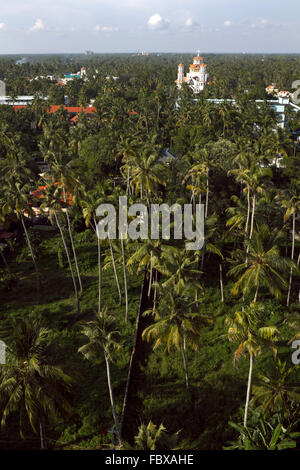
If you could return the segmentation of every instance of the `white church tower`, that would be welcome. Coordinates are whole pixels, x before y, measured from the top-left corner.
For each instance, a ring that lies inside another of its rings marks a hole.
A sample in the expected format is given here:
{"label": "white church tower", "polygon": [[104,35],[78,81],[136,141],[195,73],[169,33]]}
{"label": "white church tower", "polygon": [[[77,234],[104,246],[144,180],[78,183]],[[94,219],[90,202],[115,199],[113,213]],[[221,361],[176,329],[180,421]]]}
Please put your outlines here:
{"label": "white church tower", "polygon": [[207,66],[204,62],[204,58],[200,56],[198,51],[197,55],[193,59],[193,64],[190,64],[189,71],[184,77],[184,66],[181,62],[178,66],[178,74],[176,82],[179,89],[180,89],[183,83],[187,83],[194,93],[196,94],[203,90],[208,83],[209,75],[207,71]]}

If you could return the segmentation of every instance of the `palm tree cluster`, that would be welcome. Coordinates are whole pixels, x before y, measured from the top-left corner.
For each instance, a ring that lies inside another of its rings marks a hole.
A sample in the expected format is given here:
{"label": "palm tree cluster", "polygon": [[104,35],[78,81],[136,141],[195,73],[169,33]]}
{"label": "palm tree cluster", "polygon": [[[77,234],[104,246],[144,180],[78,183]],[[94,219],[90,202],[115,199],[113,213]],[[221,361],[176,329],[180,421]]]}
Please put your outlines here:
{"label": "palm tree cluster", "polygon": [[[139,358],[143,350],[150,356],[163,352],[182,364],[181,379],[191,402],[197,385],[194,369],[190,372],[189,363],[203,347],[205,336],[218,320],[216,311],[206,302],[212,291],[216,293],[223,317],[221,341],[237,343],[232,362],[236,365],[241,357],[248,354],[249,364],[245,406],[240,402],[244,415],[242,433],[249,446],[248,415],[258,408],[261,417],[269,418],[278,439],[283,426],[292,424],[299,401],[299,390],[294,383],[296,371],[288,368],[277,347],[280,341],[287,344],[297,323],[299,304],[299,150],[294,144],[289,130],[278,128],[276,115],[264,102],[258,107],[242,92],[237,97],[235,106],[225,102],[218,105],[204,99],[204,95],[192,104],[190,90],[184,86],[179,94],[171,81],[154,76],[148,87],[142,86],[143,68],[135,80],[105,81],[105,93],[99,92],[96,99],[97,112],[92,120],[80,115],[76,126],[70,123],[64,109],[48,115],[42,103],[34,102],[34,109],[24,110],[39,118],[35,128],[16,128],[13,132],[3,121],[0,109],[0,223],[4,228],[15,227],[23,234],[37,279],[33,303],[38,304],[49,275],[46,264],[38,255],[31,236],[34,216],[45,216],[56,229],[55,235],[67,258],[67,272],[74,291],[76,316],[73,322],[80,330],[80,343],[73,348],[93,364],[104,364],[113,423],[113,431],[120,447],[124,439],[133,440],[134,429],[130,436],[122,435],[122,419],[128,415],[128,395],[121,414],[115,395],[113,374],[123,350],[135,343],[128,365],[128,381],[124,380],[125,396],[132,388],[132,371],[144,372]],[[9,346],[9,361],[1,367],[0,404],[3,426],[11,413],[18,413],[22,437],[26,415],[33,430],[39,429],[42,449],[46,446],[45,430],[51,421],[70,414],[71,378],[59,366],[48,363],[44,348],[52,332],[33,322],[30,316],[21,322],[19,328],[5,337]],[[151,204],[191,204],[194,220],[198,203],[204,205],[205,243],[201,250],[186,251],[185,241],[174,238],[174,218],[170,216],[170,238],[132,240],[120,237],[121,227],[116,227],[116,239],[101,240],[97,235],[99,204],[117,204],[120,196],[127,196],[129,204],[143,203],[151,222]],[[97,288],[92,290],[89,278],[84,275],[84,255],[81,250],[80,236],[87,232],[93,236]],[[8,245],[1,249],[3,279],[13,273],[22,280],[13,246]],[[278,372],[270,378],[266,371],[259,384],[252,384],[256,374],[254,359],[260,356],[270,358],[270,349],[273,353],[272,365],[277,364]],[[152,424],[140,429],[139,440],[145,448],[152,448],[163,428]],[[134,294],[137,280],[142,286],[138,317],[136,321]],[[109,305],[103,288],[107,277],[116,305]],[[8,322],[4,298],[0,321]],[[163,150],[168,147],[174,153],[170,159],[164,158]],[[47,168],[42,174],[37,164],[41,159]],[[87,296],[93,305],[93,309],[85,309]],[[272,312],[280,309],[279,319]],[[271,435],[271,446],[277,442]],[[23,244],[22,236],[15,244]],[[274,425],[275,414],[279,421]]]}

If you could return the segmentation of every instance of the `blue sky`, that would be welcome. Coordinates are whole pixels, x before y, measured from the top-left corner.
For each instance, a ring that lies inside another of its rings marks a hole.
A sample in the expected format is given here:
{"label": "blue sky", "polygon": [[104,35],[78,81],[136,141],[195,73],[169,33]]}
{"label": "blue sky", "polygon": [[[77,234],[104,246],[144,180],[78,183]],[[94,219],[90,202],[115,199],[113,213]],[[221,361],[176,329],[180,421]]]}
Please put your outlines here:
{"label": "blue sky", "polygon": [[133,52],[145,50],[153,52],[192,52],[198,49],[202,52],[300,52],[300,30],[299,26],[300,8],[299,0],[157,0],[0,0],[0,54],[11,53],[63,53],[82,52],[88,49],[97,52]]}

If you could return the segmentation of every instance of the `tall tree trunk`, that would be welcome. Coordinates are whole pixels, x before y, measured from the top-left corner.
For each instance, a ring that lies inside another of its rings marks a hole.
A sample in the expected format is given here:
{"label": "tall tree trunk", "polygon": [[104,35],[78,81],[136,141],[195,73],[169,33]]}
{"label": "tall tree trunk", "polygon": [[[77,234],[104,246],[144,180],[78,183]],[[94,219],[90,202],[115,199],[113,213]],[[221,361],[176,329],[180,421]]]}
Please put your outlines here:
{"label": "tall tree trunk", "polygon": [[189,390],[189,385],[188,370],[186,358],[185,351],[184,342],[182,338],[181,341],[181,351],[183,362],[183,364],[185,376],[186,389]]}
{"label": "tall tree trunk", "polygon": [[43,417],[41,417],[39,422],[39,426],[40,440],[41,450],[47,450],[47,442],[45,434],[45,427]]}
{"label": "tall tree trunk", "polygon": [[59,222],[58,216],[57,215],[55,210],[54,212],[55,220],[60,232],[64,247],[67,257],[70,270],[73,283],[74,290],[76,301],[77,309],[77,313],[80,314],[80,303],[79,299],[77,286],[72,264],[70,257],[69,251],[66,243],[62,228]]}
{"label": "tall tree trunk", "polygon": [[125,250],[124,245],[124,241],[121,237],[121,246],[122,254],[123,274],[124,280],[125,300],[125,321],[127,324],[128,320],[128,289],[127,280],[126,263]]}
{"label": "tall tree trunk", "polygon": [[223,275],[222,264],[221,262],[219,266],[220,274],[220,286],[221,300],[223,304],[224,302],[224,298],[223,281]]}
{"label": "tall tree trunk", "polygon": [[114,273],[115,278],[117,286],[119,298],[119,303],[121,307],[122,304],[122,297],[119,280],[118,277],[116,266],[113,249],[110,237],[108,237],[110,249],[112,260],[113,267]]}
{"label": "tall tree trunk", "polygon": [[256,197],[255,193],[253,194],[252,205],[251,223],[249,239],[251,240],[252,238],[254,227],[255,208],[256,206]]}
{"label": "tall tree trunk", "polygon": [[158,273],[157,269],[156,271],[155,269],[155,282],[156,284],[154,289],[153,302],[153,312],[154,312],[156,308],[157,292]]}
{"label": "tall tree trunk", "polygon": [[209,192],[209,169],[207,172],[206,190],[206,201],[205,214],[205,218],[207,217],[208,213],[208,208]]}
{"label": "tall tree trunk", "polygon": [[127,176],[127,180],[126,193],[126,197],[129,193],[130,187],[130,172],[128,167]]}
{"label": "tall tree trunk", "polygon": [[149,282],[148,297],[150,297],[152,285],[153,270],[152,259],[152,252],[151,250],[150,257],[150,267]]}
{"label": "tall tree trunk", "polygon": [[248,426],[247,425],[247,421],[249,404],[250,399],[251,387],[252,378],[253,362],[253,356],[250,352],[249,356],[250,356],[249,370],[248,379],[247,391],[245,408],[244,419],[244,427]]}
{"label": "tall tree trunk", "polygon": [[119,445],[121,445],[120,429],[119,424],[117,417],[115,405],[113,392],[111,378],[110,366],[110,362],[106,352],[104,352],[107,374],[107,380],[111,405],[115,428],[115,430],[117,437]]}
{"label": "tall tree trunk", "polygon": [[97,224],[95,216],[94,217],[94,222],[96,229],[97,240],[98,254],[98,312],[101,312],[102,306],[102,276],[101,257],[101,243],[100,239],[97,234]]}
{"label": "tall tree trunk", "polygon": [[245,238],[246,240],[248,235],[248,231],[250,216],[250,190],[248,186],[247,191],[247,215],[245,227]]}
{"label": "tall tree trunk", "polygon": [[[295,245],[295,228],[296,214],[296,210],[293,214],[292,233],[292,243],[291,258],[292,263],[294,259]],[[289,306],[291,290],[292,286],[293,272],[293,268],[291,265],[290,271],[289,286],[288,290],[287,301],[286,305]]]}
{"label": "tall tree trunk", "polygon": [[[77,256],[75,247],[72,233],[70,219],[67,207],[66,210],[66,214],[68,230],[72,248],[74,258],[77,274],[79,284],[80,292],[82,293],[83,291],[82,282],[79,269],[78,264]],[[65,203],[67,204],[67,200],[65,190],[65,188],[63,188],[64,198]]]}
{"label": "tall tree trunk", "polygon": [[39,272],[35,257],[33,250],[28,233],[24,219],[23,215],[22,213],[20,217],[21,219],[22,225],[24,230],[27,242],[31,255],[34,265],[35,270],[38,276],[39,276]]}
{"label": "tall tree trunk", "polygon": [[136,321],[135,334],[128,372],[123,404],[121,423],[121,437],[129,443],[133,443],[135,433],[139,425],[139,409],[141,405],[141,401],[138,393],[140,388],[144,382],[144,377],[141,373],[141,367],[145,365],[148,355],[152,350],[151,345],[145,341],[142,340],[142,332],[154,321],[151,315],[143,316],[144,311],[153,307],[152,300],[148,298],[148,280],[146,271],[145,270],[141,289],[140,300],[138,313]]}

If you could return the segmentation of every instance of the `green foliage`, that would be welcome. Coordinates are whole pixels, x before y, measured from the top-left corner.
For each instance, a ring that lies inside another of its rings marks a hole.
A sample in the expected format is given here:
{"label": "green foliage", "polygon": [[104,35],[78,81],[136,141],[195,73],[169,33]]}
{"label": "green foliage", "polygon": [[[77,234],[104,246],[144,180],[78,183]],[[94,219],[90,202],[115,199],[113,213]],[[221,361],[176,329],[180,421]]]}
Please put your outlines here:
{"label": "green foliage", "polygon": [[262,418],[259,412],[255,410],[252,414],[250,421],[246,429],[242,424],[230,423],[230,425],[239,433],[239,437],[234,441],[230,442],[229,445],[223,447],[224,450],[280,450],[295,449],[300,437],[300,432],[296,432],[297,426],[297,422],[292,423],[286,427],[280,422],[277,415],[274,415],[269,421]]}

